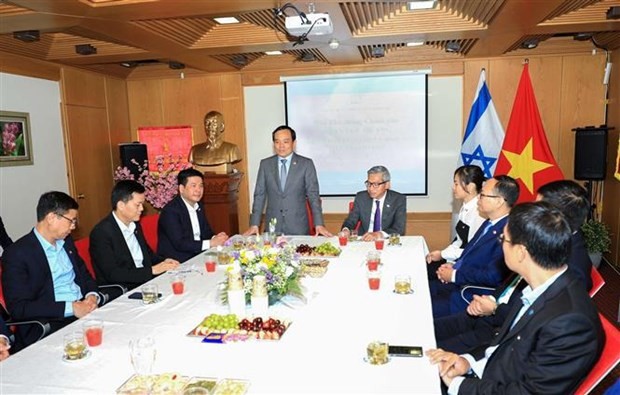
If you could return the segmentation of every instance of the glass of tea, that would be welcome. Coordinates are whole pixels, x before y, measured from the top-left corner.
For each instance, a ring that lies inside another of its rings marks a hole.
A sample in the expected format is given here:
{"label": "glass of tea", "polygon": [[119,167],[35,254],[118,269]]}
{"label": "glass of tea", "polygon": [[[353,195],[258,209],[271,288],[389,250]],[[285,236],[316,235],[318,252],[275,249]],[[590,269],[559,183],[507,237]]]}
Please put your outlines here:
{"label": "glass of tea", "polygon": [[412,292],[411,283],[411,277],[408,275],[400,274],[395,276],[394,292],[398,294],[408,294]]}
{"label": "glass of tea", "polygon": [[369,343],[367,347],[367,352],[366,361],[373,365],[381,365],[386,363],[389,361],[388,352],[388,343],[380,341],[374,341]]}
{"label": "glass of tea", "polygon": [[84,334],[82,331],[75,331],[64,335],[64,354],[63,358],[68,361],[73,361],[82,359],[86,357],[88,352]]}

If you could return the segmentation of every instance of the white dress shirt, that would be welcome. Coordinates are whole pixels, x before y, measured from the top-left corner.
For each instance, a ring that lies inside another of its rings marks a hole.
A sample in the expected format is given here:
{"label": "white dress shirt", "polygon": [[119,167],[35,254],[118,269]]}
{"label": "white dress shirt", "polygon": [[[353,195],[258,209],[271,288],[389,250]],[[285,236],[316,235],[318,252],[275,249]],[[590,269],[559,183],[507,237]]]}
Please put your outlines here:
{"label": "white dress shirt", "polygon": [[[193,239],[196,241],[201,241],[201,236],[200,227],[198,219],[198,213],[200,208],[197,202],[193,204],[195,205],[191,205],[183,198],[181,198],[187,207],[192,227]],[[202,251],[206,250],[210,248],[210,240],[202,240]]]}
{"label": "white dress shirt", "polygon": [[[381,217],[383,217],[383,209],[385,201],[385,199],[387,195],[387,190],[386,192],[380,199],[373,199],[372,202],[372,207],[371,211],[370,216],[369,226],[367,231],[371,233],[374,226],[374,220],[377,204],[376,206],[376,201],[378,200],[380,209]],[[383,225],[381,222],[381,232],[385,238],[386,237],[388,236],[386,232],[383,231]]]}
{"label": "white dress shirt", "polygon": [[126,243],[132,256],[136,268],[144,268],[143,263],[144,257],[135,233],[136,225],[133,221],[127,226],[118,218],[114,212],[112,212],[113,216],[117,223],[124,237]]}

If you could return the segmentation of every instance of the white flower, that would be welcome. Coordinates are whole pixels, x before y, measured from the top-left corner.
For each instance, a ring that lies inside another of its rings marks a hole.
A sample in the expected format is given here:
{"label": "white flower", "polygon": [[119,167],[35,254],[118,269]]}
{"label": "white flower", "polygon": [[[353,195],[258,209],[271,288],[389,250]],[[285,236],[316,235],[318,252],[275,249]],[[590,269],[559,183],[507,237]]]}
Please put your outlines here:
{"label": "white flower", "polygon": [[244,255],[245,257],[248,261],[249,262],[253,261],[256,257],[256,255],[253,250],[246,250]]}

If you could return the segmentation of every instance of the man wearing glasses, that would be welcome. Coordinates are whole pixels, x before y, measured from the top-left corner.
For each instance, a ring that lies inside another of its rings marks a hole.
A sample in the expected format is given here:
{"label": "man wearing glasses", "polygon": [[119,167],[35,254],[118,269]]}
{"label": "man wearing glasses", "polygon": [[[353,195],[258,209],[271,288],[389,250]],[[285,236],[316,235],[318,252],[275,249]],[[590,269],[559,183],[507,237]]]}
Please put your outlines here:
{"label": "man wearing glasses", "polygon": [[366,191],[361,191],[356,194],[353,207],[342,226],[342,231],[349,235],[351,229],[355,229],[359,220],[360,224],[358,231],[364,241],[370,241],[379,238],[384,238],[393,233],[404,235],[406,224],[406,200],[405,196],[390,189],[390,174],[387,168],[381,165],[370,168],[367,172],[367,180],[365,181]]}
{"label": "man wearing glasses", "polygon": [[489,218],[480,227],[472,239],[465,248],[460,258],[453,263],[447,263],[440,266],[436,273],[437,280],[429,280],[432,301],[434,318],[442,317],[467,309],[467,303],[461,296],[461,288],[468,285],[473,285],[485,287],[497,287],[510,274],[506,266],[501,246],[497,241],[497,237],[501,234],[509,213],[519,196],[519,186],[513,178],[505,175],[500,175],[487,180],[483,186],[478,203],[478,209],[481,216]]}
{"label": "man wearing glasses", "polygon": [[[83,261],[78,254],[70,234],[77,224],[78,203],[70,196],[62,192],[53,191],[45,193],[40,197],[37,207],[37,223],[32,231],[18,240],[7,249],[3,256],[2,271],[2,284],[7,307],[13,319],[20,321],[35,319],[49,320],[51,333],[96,309],[99,301],[96,283],[87,270]],[[40,335],[40,329],[35,325],[18,326],[16,334],[16,349],[20,349],[34,343]]]}

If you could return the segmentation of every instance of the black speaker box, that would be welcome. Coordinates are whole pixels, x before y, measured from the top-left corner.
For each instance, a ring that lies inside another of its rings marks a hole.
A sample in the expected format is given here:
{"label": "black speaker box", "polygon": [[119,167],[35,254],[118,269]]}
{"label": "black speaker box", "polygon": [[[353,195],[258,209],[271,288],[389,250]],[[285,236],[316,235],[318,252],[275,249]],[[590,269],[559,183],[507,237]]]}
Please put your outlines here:
{"label": "black speaker box", "polygon": [[143,169],[148,168],[148,163],[147,148],[146,144],[136,143],[126,143],[122,144],[119,144],[121,162],[122,166],[127,167],[137,181],[140,172],[137,166],[141,166]]}
{"label": "black speaker box", "polygon": [[607,128],[586,128],[584,129],[576,129],[576,133],[574,163],[574,178],[577,180],[601,180],[605,179],[606,170],[607,142]]}

